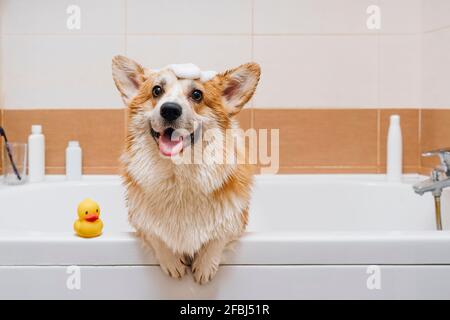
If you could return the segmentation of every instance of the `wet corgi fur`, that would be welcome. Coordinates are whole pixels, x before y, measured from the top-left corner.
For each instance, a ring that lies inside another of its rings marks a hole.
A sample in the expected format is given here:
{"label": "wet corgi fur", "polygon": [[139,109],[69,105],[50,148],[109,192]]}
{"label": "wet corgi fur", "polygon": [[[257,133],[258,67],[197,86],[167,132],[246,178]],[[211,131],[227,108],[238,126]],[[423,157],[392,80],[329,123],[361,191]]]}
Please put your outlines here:
{"label": "wet corgi fur", "polygon": [[[250,195],[252,184],[252,168],[247,164],[213,164],[204,162],[192,164],[175,163],[170,157],[205,145],[201,136],[198,142],[195,138],[212,128],[221,136],[225,136],[227,130],[238,127],[235,116],[253,95],[260,77],[260,67],[253,62],[218,74],[208,81],[181,79],[169,68],[154,71],[143,67],[132,60],[122,56],[115,56],[112,63],[114,81],[128,109],[128,128],[125,151],[122,157],[124,168],[123,180],[126,186],[130,222],[144,242],[152,248],[162,270],[171,277],[180,278],[185,275],[187,268],[191,267],[195,281],[202,284],[209,282],[216,274],[224,250],[228,244],[241,236],[247,224]],[[172,139],[173,131],[181,128],[186,134],[176,139]],[[230,152],[219,142],[212,142],[213,147],[224,152]],[[233,150],[238,153],[246,150]]]}

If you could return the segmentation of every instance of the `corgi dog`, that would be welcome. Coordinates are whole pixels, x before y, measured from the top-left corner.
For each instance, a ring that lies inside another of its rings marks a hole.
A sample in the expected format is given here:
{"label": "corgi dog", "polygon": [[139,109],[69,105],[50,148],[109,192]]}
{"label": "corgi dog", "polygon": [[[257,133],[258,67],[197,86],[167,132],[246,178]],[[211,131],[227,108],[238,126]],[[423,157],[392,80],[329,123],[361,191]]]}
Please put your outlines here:
{"label": "corgi dog", "polygon": [[[204,141],[204,136],[208,130],[214,130],[214,136],[223,138],[228,130],[238,128],[236,116],[253,95],[260,78],[260,66],[253,62],[212,76],[208,79],[180,77],[169,67],[158,70],[151,70],[124,56],[115,56],[112,61],[113,79],[128,110],[128,127],[125,151],[122,157],[124,168],[123,179],[126,187],[129,221],[145,244],[151,247],[164,273],[175,278],[182,278],[190,266],[195,282],[202,284],[209,282],[217,273],[223,251],[229,243],[239,238],[247,226],[253,169],[248,163],[219,163],[204,161],[189,163],[178,163],[172,158],[205,146],[227,153],[241,153],[246,151],[238,148],[226,149],[220,139]],[[184,132],[175,137],[177,131]]]}

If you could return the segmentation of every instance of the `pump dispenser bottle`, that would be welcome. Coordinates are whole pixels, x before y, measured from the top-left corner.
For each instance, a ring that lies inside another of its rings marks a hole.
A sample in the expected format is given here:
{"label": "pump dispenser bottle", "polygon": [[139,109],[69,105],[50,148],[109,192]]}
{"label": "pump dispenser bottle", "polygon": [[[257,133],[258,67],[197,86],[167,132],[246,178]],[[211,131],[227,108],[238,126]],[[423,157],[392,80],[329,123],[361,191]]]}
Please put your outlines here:
{"label": "pump dispenser bottle", "polygon": [[28,138],[29,174],[29,182],[39,182],[44,180],[45,174],[45,138],[42,132],[42,125],[32,125],[31,129],[31,133]]}
{"label": "pump dispenser bottle", "polygon": [[402,144],[402,135],[400,123],[400,115],[392,115],[390,118],[390,124],[388,133],[387,148],[387,180],[393,182],[400,182],[402,178],[402,168],[403,160],[402,155],[403,151]]}

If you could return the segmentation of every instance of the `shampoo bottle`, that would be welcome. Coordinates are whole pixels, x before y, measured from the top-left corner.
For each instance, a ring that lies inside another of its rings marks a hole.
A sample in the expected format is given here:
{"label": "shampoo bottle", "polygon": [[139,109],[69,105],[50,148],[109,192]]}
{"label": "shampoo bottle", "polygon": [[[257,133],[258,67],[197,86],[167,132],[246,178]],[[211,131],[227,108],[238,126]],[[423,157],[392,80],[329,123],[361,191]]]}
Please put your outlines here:
{"label": "shampoo bottle", "polygon": [[82,176],[82,151],[78,141],[69,141],[68,146],[66,149],[66,176],[67,180],[80,180]]}
{"label": "shampoo bottle", "polygon": [[403,162],[402,155],[402,136],[400,124],[400,115],[392,115],[390,118],[390,124],[388,133],[387,150],[387,180],[393,182],[400,182],[402,178],[402,166]]}
{"label": "shampoo bottle", "polygon": [[31,133],[28,138],[28,146],[29,150],[28,154],[29,158],[29,182],[36,182],[43,181],[45,176],[45,139],[42,133],[42,126],[38,125],[33,125],[31,128]]}

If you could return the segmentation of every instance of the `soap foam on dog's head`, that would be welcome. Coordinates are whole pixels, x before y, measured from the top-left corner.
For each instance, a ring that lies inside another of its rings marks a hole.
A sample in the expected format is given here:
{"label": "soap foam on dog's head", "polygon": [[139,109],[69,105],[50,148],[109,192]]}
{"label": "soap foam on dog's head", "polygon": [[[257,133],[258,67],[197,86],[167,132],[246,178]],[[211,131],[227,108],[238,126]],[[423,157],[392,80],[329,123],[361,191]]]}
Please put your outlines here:
{"label": "soap foam on dog's head", "polygon": [[172,64],[167,66],[166,68],[172,70],[177,77],[181,79],[201,80],[201,82],[205,82],[210,80],[216,76],[218,72],[212,71],[201,71],[199,67],[192,63],[187,63],[185,64]]}

